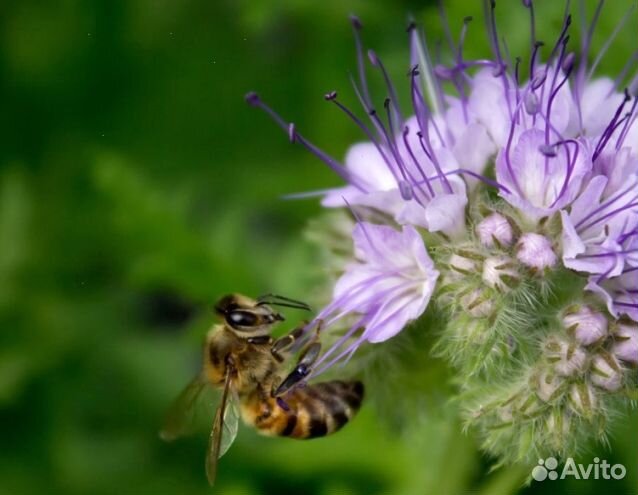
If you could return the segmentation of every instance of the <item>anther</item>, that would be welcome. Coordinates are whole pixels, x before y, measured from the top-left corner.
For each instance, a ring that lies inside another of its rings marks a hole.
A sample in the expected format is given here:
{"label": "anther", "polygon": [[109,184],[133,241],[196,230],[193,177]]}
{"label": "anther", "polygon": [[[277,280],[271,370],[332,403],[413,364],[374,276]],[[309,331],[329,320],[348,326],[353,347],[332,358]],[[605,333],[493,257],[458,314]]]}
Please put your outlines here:
{"label": "anther", "polygon": [[332,91],[324,95],[324,99],[327,101],[331,101],[336,100],[337,96],[337,92],[336,91]]}
{"label": "anther", "polygon": [[539,72],[539,73],[535,75],[531,82],[531,86],[532,90],[536,90],[537,89],[544,84],[545,81],[547,76],[547,71],[544,69]]}
{"label": "anther", "polygon": [[398,182],[398,185],[401,196],[405,201],[409,201],[413,199],[414,195],[413,189],[411,185],[406,181],[402,180]]}
{"label": "anther", "polygon": [[524,105],[526,112],[530,115],[535,115],[539,110],[539,102],[538,98],[535,93],[531,92],[527,92],[524,98]]}
{"label": "anther", "polygon": [[554,145],[547,145],[546,144],[539,146],[539,150],[544,156],[549,157],[554,157],[558,154]]}
{"label": "anther", "polygon": [[575,60],[575,54],[574,52],[570,52],[565,58],[562,64],[562,68],[565,73],[569,74],[573,68]]}
{"label": "anther", "polygon": [[245,95],[245,101],[249,104],[253,106],[257,106],[260,102],[260,100],[259,95],[255,92],[251,91]]}
{"label": "anther", "polygon": [[358,16],[354,15],[350,15],[349,18],[352,25],[355,29],[360,30],[363,26]]}
{"label": "anther", "polygon": [[368,50],[367,54],[371,64],[376,67],[378,64],[378,58],[374,50],[370,49],[371,50]]}

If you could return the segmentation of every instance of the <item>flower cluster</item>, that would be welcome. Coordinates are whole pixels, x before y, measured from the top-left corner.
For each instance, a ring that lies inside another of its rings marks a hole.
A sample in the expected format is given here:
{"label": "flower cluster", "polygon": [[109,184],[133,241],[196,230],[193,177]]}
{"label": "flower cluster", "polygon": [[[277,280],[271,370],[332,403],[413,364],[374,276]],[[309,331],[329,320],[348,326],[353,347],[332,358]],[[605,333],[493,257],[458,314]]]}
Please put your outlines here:
{"label": "flower cluster", "polygon": [[[481,437],[485,448],[507,463],[567,452],[595,434],[604,436],[606,420],[612,417],[617,399],[634,382],[638,356],[638,78],[632,59],[616,79],[593,77],[607,45],[588,66],[589,47],[600,9],[583,31],[579,55],[570,50],[571,15],[566,14],[556,40],[546,46],[535,38],[534,3],[523,1],[531,20],[529,57],[510,59],[497,32],[494,1],[485,10],[492,57],[466,60],[463,50],[471,19],[464,19],[459,42],[451,46],[452,57],[435,63],[428,50],[424,34],[414,23],[409,26],[410,62],[407,85],[412,114],[406,117],[398,104],[397,91],[379,56],[371,50],[364,54],[360,20],[352,18],[357,50],[358,76],[351,81],[367,120],[341,102],[334,90],[324,97],[361,129],[366,140],[350,147],[342,164],[309,141],[252,92],[246,101],[266,111],[287,133],[291,141],[302,145],[333,169],[347,184],[321,193],[325,208],[350,208],[357,220],[352,232],[353,254],[334,286],[332,301],[316,316],[326,328],[342,328],[342,332],[320,358],[311,377],[350,357],[365,343],[382,343],[434,310],[444,322],[431,352],[447,359],[456,371],[464,416]],[[367,80],[365,60],[384,79],[388,93],[380,110],[375,106]]]}

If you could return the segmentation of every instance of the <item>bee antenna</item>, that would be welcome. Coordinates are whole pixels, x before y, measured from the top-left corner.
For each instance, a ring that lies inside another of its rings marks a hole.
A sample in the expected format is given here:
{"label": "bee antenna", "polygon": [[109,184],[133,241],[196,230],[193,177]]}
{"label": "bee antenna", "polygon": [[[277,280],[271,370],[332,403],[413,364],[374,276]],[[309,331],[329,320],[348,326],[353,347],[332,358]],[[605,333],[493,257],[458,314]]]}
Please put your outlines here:
{"label": "bee antenna", "polygon": [[257,303],[257,306],[266,305],[285,307],[304,310],[309,311],[311,311],[311,309],[308,305],[302,304],[296,304],[280,302],[272,301],[264,301]]}
{"label": "bee antenna", "polygon": [[312,311],[311,307],[307,304],[303,302],[299,301],[283,296],[269,293],[261,296],[257,298],[257,305],[265,305],[265,304],[291,308],[300,309],[308,311]]}

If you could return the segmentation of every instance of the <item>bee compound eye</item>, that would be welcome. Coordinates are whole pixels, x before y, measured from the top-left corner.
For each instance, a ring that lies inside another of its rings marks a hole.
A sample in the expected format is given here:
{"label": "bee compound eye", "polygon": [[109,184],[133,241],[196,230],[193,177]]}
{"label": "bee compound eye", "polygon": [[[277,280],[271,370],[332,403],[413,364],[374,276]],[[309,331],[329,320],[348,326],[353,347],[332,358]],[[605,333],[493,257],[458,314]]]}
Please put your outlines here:
{"label": "bee compound eye", "polygon": [[257,325],[257,316],[251,312],[239,310],[229,312],[227,316],[227,320],[230,325],[234,327],[249,327]]}

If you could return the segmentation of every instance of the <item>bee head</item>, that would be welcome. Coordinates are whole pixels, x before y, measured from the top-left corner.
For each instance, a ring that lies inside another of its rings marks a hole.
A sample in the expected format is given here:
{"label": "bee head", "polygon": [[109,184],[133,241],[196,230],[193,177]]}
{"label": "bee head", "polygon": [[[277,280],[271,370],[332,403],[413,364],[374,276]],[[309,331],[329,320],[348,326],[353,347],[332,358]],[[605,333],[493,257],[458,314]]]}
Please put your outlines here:
{"label": "bee head", "polygon": [[223,297],[215,306],[215,312],[224,319],[226,323],[236,334],[251,337],[269,334],[271,329],[277,322],[284,321],[284,316],[272,309],[272,305],[289,307],[306,310],[310,310],[309,306],[304,303],[280,296],[269,294],[260,297],[255,300],[239,294],[232,294]]}
{"label": "bee head", "polygon": [[223,318],[228,326],[236,333],[248,337],[253,337],[261,335],[267,335],[270,331],[273,325],[280,321],[285,320],[282,314],[276,312],[266,304],[260,304],[260,302],[238,294],[232,294],[224,297],[215,305],[215,310],[219,316]]}

